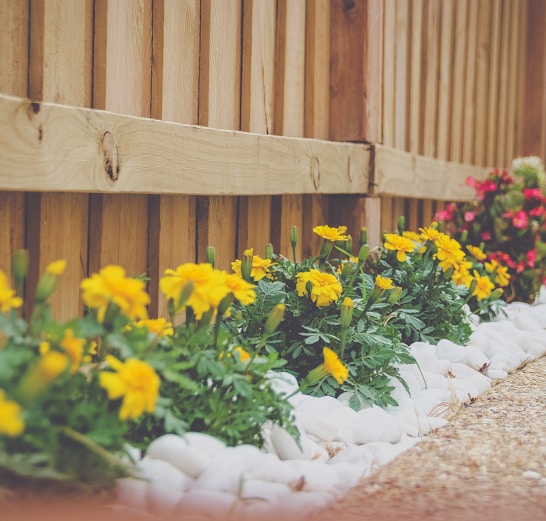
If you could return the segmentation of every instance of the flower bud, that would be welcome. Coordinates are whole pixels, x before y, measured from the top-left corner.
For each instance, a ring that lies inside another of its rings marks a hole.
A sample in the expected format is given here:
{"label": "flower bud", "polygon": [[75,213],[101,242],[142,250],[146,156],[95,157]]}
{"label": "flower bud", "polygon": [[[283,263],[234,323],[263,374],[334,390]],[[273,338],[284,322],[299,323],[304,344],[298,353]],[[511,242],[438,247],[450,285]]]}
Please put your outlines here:
{"label": "flower bud", "polygon": [[363,245],[367,244],[368,240],[368,236],[367,229],[366,227],[362,227],[360,231],[360,245]]}
{"label": "flower bud", "polygon": [[271,243],[267,243],[265,247],[265,259],[271,260],[273,256],[273,246]]}
{"label": "flower bud", "polygon": [[243,279],[248,282],[252,282],[251,272],[252,274],[253,252],[252,248],[244,252],[241,265],[241,274]]}
{"label": "flower bud", "polygon": [[66,260],[59,260],[49,264],[46,269],[45,273],[40,277],[36,291],[35,298],[38,303],[44,303],[51,295],[56,287],[59,276],[63,273],[66,266]]}
{"label": "flower bud", "polygon": [[358,259],[360,264],[362,264],[367,260],[370,250],[370,248],[367,244],[363,244],[360,249],[358,255]]}
{"label": "flower bud", "polygon": [[296,226],[292,226],[290,232],[290,242],[293,249],[295,249],[298,242],[298,230]]}
{"label": "flower bud", "polygon": [[390,305],[394,304],[400,300],[402,293],[402,288],[397,286],[391,290],[387,300]]}
{"label": "flower bud", "polygon": [[227,311],[230,307],[234,300],[234,297],[232,293],[230,293],[220,301],[217,310],[218,317],[222,317]]}
{"label": "flower bud", "polygon": [[402,235],[405,230],[405,216],[401,215],[398,219],[397,224],[398,235]]}
{"label": "flower bud", "polygon": [[332,250],[333,246],[333,242],[328,240],[324,240],[321,249],[319,256],[322,259],[327,259],[329,256]]}
{"label": "flower bud", "polygon": [[216,254],[215,247],[213,246],[207,246],[206,253],[207,264],[208,263],[212,265],[213,268],[215,266]]}
{"label": "flower bud", "polygon": [[354,308],[354,304],[352,299],[346,296],[342,303],[340,315],[341,325],[342,328],[348,328],[351,322]]}
{"label": "flower bud", "polygon": [[28,251],[24,249],[20,249],[15,252],[12,259],[12,273],[15,281],[16,291],[18,295],[22,295],[23,291],[24,281],[26,277],[28,272],[29,258]]}
{"label": "flower bud", "polygon": [[59,376],[68,368],[70,361],[68,355],[55,351],[49,351],[42,355],[35,365],[30,368],[25,374],[20,382],[19,391],[23,401],[33,400],[48,387]]}
{"label": "flower bud", "polygon": [[271,334],[278,326],[282,320],[284,315],[285,309],[285,303],[279,303],[272,309],[267,318],[264,328],[264,334]]}
{"label": "flower bud", "polygon": [[194,285],[192,282],[187,282],[181,292],[179,296],[178,300],[176,304],[176,311],[177,311],[183,308],[190,297],[193,291]]}
{"label": "flower bud", "polygon": [[345,245],[345,250],[350,253],[352,253],[353,245],[352,235],[348,235],[347,238]]}
{"label": "flower bud", "polygon": [[468,288],[469,292],[469,295],[473,295],[474,292],[477,286],[478,281],[474,278],[471,282]]}
{"label": "flower bud", "polygon": [[491,300],[495,300],[499,299],[502,295],[503,293],[503,289],[501,288],[497,288],[490,294],[489,299]]}

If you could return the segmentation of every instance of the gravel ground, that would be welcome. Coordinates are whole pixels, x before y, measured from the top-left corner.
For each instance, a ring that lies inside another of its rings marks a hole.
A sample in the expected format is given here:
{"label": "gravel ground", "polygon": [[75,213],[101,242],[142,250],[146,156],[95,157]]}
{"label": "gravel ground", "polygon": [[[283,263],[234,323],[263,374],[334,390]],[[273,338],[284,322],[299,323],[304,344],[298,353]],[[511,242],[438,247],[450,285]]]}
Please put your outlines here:
{"label": "gravel ground", "polygon": [[314,521],[401,521],[431,520],[446,521],[530,521],[546,520],[546,356],[525,366],[503,380],[497,380],[489,391],[460,410],[447,426],[430,434],[417,445],[371,475],[326,511],[312,517]]}

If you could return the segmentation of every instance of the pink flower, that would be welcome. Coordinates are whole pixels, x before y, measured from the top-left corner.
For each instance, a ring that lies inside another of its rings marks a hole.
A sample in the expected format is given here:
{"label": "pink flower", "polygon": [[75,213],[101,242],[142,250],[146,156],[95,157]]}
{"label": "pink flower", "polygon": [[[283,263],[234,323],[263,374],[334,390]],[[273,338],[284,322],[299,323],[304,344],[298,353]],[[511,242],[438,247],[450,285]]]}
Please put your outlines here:
{"label": "pink flower", "polygon": [[519,210],[512,218],[512,223],[515,228],[519,229],[523,229],[527,227],[528,223],[528,217],[526,213],[522,210]]}
{"label": "pink flower", "polygon": [[491,241],[491,232],[487,230],[481,232],[481,239],[484,241]]}
{"label": "pink flower", "polygon": [[465,222],[473,222],[476,216],[476,212],[472,212],[470,211],[464,213],[464,218]]}
{"label": "pink flower", "polygon": [[523,192],[525,199],[533,199],[542,200],[542,193],[540,189],[538,188],[525,188],[524,187]]}
{"label": "pink flower", "polygon": [[540,218],[540,217],[545,215],[546,214],[546,210],[543,206],[539,206],[539,207],[529,210],[529,215],[533,217]]}
{"label": "pink flower", "polygon": [[528,267],[533,268],[535,267],[535,263],[537,256],[537,254],[535,250],[529,250],[526,255]]}

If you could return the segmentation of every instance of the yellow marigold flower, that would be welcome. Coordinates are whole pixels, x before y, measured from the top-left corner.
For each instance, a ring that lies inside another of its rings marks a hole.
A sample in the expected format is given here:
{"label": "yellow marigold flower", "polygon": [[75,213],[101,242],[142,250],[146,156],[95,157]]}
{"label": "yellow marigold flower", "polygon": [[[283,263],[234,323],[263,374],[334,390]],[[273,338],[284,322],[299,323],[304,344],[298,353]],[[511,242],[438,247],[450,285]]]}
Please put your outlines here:
{"label": "yellow marigold flower", "polygon": [[118,306],[121,312],[129,318],[134,319],[140,319],[147,318],[147,309],[150,299],[145,290],[145,285],[142,280],[126,277],[125,271],[121,266],[109,265],[100,270],[99,274],[95,274],[81,282],[82,298],[87,306],[98,310],[98,320],[102,322],[109,304],[112,303]]}
{"label": "yellow marigold flower", "polygon": [[473,279],[470,270],[472,263],[464,261],[454,266],[454,270],[453,274],[451,278],[453,282],[457,285],[463,285],[469,287]]}
{"label": "yellow marigold flower", "polygon": [[480,262],[486,259],[487,255],[478,247],[471,245],[467,245],[466,247],[470,254]]}
{"label": "yellow marigold flower", "polygon": [[344,241],[348,240],[347,230],[347,226],[340,226],[336,228],[325,225],[320,226],[315,226],[312,231],[324,239],[333,242],[340,241]]}
{"label": "yellow marigold flower", "polygon": [[[82,338],[75,337],[71,329],[66,329],[63,339],[59,342],[59,346],[66,354],[70,360],[71,367],[70,371],[73,375],[79,368],[83,359],[84,351],[86,340]],[[40,353],[44,355],[52,350],[49,342],[44,341],[40,343]]]}
{"label": "yellow marigold flower", "polygon": [[443,270],[446,270],[452,267],[454,268],[456,265],[463,261],[465,256],[463,251],[459,242],[451,238],[448,234],[439,233],[434,242],[437,248],[437,252],[435,256],[439,261],[439,263]]}
{"label": "yellow marigold flower", "polygon": [[348,377],[348,371],[347,367],[343,364],[336,353],[331,349],[327,347],[323,348],[324,363],[323,365],[326,372],[333,377],[337,382],[341,386]]}
{"label": "yellow marigold flower", "polygon": [[4,391],[0,389],[0,433],[12,437],[17,437],[24,431],[25,425],[22,416],[21,406],[16,402],[7,398]]}
{"label": "yellow marigold flower", "polygon": [[50,263],[46,268],[46,273],[48,273],[55,276],[61,276],[64,272],[65,271],[67,262],[63,259],[64,260],[58,260]]}
{"label": "yellow marigold flower", "polygon": [[134,327],[146,327],[149,333],[154,335],[160,338],[167,336],[172,336],[174,333],[173,324],[169,321],[162,317],[154,319],[145,319],[138,321],[133,324]]}
{"label": "yellow marigold flower", "polygon": [[499,264],[496,260],[492,259],[491,262],[486,262],[484,265],[486,271],[495,275],[495,280],[499,286],[504,287],[509,284],[510,276],[508,272],[508,268]]}
{"label": "yellow marigold flower", "polygon": [[494,288],[493,282],[486,276],[481,276],[476,269],[473,273],[477,284],[472,296],[477,296],[478,302],[490,296]]}
{"label": "yellow marigold flower", "polygon": [[415,242],[421,242],[421,237],[418,233],[411,231],[404,231],[402,234],[402,236],[407,238]]}
{"label": "yellow marigold flower", "polygon": [[201,319],[204,313],[212,309],[216,309],[223,298],[229,294],[230,290],[226,284],[226,272],[214,269],[210,264],[206,263],[195,264],[191,263],[187,263],[177,267],[176,270],[168,269],[165,272],[165,276],[160,281],[160,288],[167,297],[176,303],[185,287],[189,283],[193,283],[193,290],[185,305],[192,308],[197,320]]}
{"label": "yellow marigold flower", "polygon": [[52,384],[55,379],[65,372],[71,362],[68,355],[55,350],[49,350],[49,343],[43,341],[40,346],[40,350],[42,354],[36,363],[27,370],[20,382],[19,387],[20,395],[24,401],[34,399],[48,387]]}
{"label": "yellow marigold flower", "polygon": [[434,242],[438,236],[441,232],[435,227],[432,226],[428,227],[418,228],[421,233],[420,236],[422,240]]}
{"label": "yellow marigold flower", "polygon": [[[263,259],[257,255],[252,255],[252,263],[251,276],[253,280],[257,282],[263,278],[272,278],[270,270],[274,263],[269,259]],[[242,261],[238,259],[231,263],[231,266],[234,273],[240,277],[242,277],[241,267],[242,265]],[[244,252],[246,254],[248,250]]]}
{"label": "yellow marigold flower", "polygon": [[394,288],[394,285],[392,279],[383,277],[381,275],[377,275],[375,279],[375,284],[379,289],[384,290],[389,290]]}
{"label": "yellow marigold flower", "polygon": [[247,282],[243,279],[235,274],[228,274],[225,279],[225,283],[231,294],[243,305],[248,305],[253,303],[256,298],[255,286]]}
{"label": "yellow marigold flower", "polygon": [[248,361],[251,357],[251,355],[241,347],[239,346],[234,349],[234,352],[238,353],[239,359],[242,362]]}
{"label": "yellow marigold flower", "polygon": [[131,358],[127,359],[124,363],[109,354],[105,360],[115,372],[100,372],[99,378],[100,385],[106,390],[110,400],[122,399],[122,405],[119,412],[120,419],[134,419],[145,412],[154,413],[156,402],[159,396],[160,378],[152,367],[144,361]]}
{"label": "yellow marigold flower", "polygon": [[10,287],[8,278],[4,271],[0,270],[0,311],[4,312],[8,312],[12,309],[21,307],[23,303],[21,298],[17,296],[15,290],[11,289]]}
{"label": "yellow marigold flower", "polygon": [[397,251],[397,258],[398,262],[405,262],[407,258],[407,253],[410,253],[414,251],[417,245],[411,240],[407,238],[393,233],[385,234],[385,240],[384,247],[388,250]]}
{"label": "yellow marigold flower", "polygon": [[307,285],[310,281],[312,287],[310,297],[317,307],[327,306],[339,299],[342,291],[342,287],[337,278],[333,275],[325,273],[315,269],[313,269],[308,272],[298,273],[297,275],[296,290],[299,296],[303,296],[307,294]]}

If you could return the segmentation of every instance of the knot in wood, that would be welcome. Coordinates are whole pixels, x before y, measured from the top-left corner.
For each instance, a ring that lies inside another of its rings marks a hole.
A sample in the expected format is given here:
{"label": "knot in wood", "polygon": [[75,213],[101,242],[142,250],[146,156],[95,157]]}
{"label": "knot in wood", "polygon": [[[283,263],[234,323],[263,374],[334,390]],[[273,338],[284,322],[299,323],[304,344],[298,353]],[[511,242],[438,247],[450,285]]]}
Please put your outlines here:
{"label": "knot in wood", "polygon": [[102,137],[102,146],[103,160],[105,171],[108,177],[112,182],[116,182],[118,179],[120,170],[118,149],[113,136],[109,131],[105,131]]}

